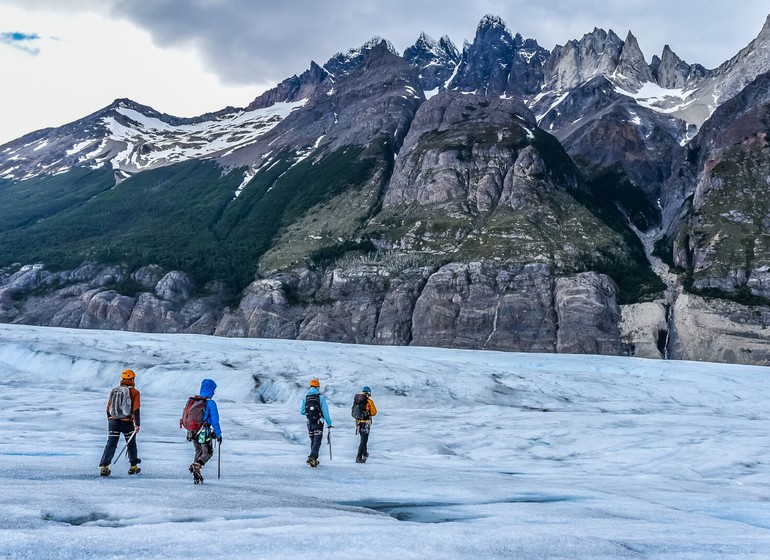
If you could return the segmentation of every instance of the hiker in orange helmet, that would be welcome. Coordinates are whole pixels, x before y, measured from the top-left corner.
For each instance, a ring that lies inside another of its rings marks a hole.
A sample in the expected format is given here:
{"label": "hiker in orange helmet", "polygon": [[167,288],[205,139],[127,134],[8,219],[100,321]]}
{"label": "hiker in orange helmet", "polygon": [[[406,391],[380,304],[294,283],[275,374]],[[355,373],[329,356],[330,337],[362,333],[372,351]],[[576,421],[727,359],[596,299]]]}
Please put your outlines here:
{"label": "hiker in orange helmet", "polygon": [[309,388],[305,398],[302,402],[300,413],[306,416],[308,432],[311,443],[311,450],[307,460],[307,464],[312,467],[317,467],[319,463],[318,457],[323,437],[324,420],[330,431],[333,427],[325,397],[320,394],[320,381],[316,378],[312,378],[309,384]]}
{"label": "hiker in orange helmet", "polygon": [[111,475],[110,465],[115,453],[121,433],[127,442],[127,449],[130,466],[128,471],[129,475],[137,474],[142,470],[137,466],[141,461],[138,456],[136,436],[140,430],[140,393],[135,387],[135,372],[129,369],[122,371],[120,385],[112,389],[106,407],[108,422],[108,439],[100,464],[100,476],[107,476]]}

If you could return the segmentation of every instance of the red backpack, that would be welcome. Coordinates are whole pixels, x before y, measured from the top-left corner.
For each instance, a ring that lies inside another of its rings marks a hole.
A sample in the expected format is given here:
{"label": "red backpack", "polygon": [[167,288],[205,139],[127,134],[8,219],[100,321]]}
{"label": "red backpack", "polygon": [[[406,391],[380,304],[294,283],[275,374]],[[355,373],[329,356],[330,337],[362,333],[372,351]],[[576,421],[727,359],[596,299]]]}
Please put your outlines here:
{"label": "red backpack", "polygon": [[200,396],[194,396],[188,398],[187,402],[183,410],[180,420],[180,427],[192,432],[199,432],[204,426],[204,418],[208,399]]}

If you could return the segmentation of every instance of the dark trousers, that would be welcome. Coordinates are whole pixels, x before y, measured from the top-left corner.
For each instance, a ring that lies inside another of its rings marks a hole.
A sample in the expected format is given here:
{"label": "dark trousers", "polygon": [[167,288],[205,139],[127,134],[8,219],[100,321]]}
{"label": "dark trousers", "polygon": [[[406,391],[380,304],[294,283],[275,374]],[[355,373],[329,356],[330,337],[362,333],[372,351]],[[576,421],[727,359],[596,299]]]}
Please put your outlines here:
{"label": "dark trousers", "polygon": [[323,439],[323,423],[317,424],[311,424],[307,422],[309,436],[311,444],[311,450],[308,459],[318,459],[320,449]]}
{"label": "dark trousers", "polygon": [[[100,466],[106,466],[110,465],[114,456],[121,433],[127,442],[134,430],[133,422],[120,420],[110,419],[108,425],[108,440],[106,445],[100,462]],[[136,436],[128,444],[128,457],[130,465],[135,465],[141,462],[138,456]]]}
{"label": "dark trousers", "polygon": [[371,424],[367,423],[357,423],[357,432],[360,436],[360,441],[357,454],[357,459],[362,459],[368,457],[367,445],[371,428]]}
{"label": "dark trousers", "polygon": [[212,441],[210,440],[202,444],[197,441],[198,440],[193,440],[193,444],[195,449],[195,453],[194,462],[199,464],[202,466],[206,464],[213,454],[213,448]]}

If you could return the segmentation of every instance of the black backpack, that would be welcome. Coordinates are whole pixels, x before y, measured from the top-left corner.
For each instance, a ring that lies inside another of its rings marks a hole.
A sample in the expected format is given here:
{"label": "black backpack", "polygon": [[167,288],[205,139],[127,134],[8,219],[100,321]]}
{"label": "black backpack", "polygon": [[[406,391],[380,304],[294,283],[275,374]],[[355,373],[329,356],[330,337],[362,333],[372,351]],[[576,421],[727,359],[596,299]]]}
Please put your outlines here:
{"label": "black backpack", "polygon": [[312,424],[319,424],[323,415],[321,407],[320,394],[307,394],[305,401],[305,415],[308,421]]}
{"label": "black backpack", "polygon": [[370,416],[368,410],[368,396],[363,393],[355,394],[351,411],[352,417],[358,421],[364,421],[369,420]]}

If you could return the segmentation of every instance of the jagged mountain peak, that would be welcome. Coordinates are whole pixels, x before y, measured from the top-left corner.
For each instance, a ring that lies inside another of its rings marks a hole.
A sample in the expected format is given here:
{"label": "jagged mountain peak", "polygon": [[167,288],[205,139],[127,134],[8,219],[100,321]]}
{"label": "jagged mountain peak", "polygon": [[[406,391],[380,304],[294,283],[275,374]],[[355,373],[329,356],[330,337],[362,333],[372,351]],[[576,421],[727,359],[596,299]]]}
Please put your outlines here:
{"label": "jagged mountain peak", "polygon": [[481,21],[477,27],[475,36],[472,47],[477,49],[494,48],[500,48],[497,43],[503,43],[505,48],[513,48],[515,45],[515,40],[513,35],[508,27],[502,19],[498,16],[487,15]]}
{"label": "jagged mountain peak", "polygon": [[432,37],[423,31],[420,34],[414,45],[421,45],[429,49],[431,49],[437,46],[437,41]]}
{"label": "jagged mountain peak", "polygon": [[[595,47],[618,46],[622,46],[623,42],[620,38],[612,29],[606,30],[595,26],[592,31],[583,35],[580,40],[573,39],[564,44],[573,48],[579,48],[586,45],[592,45]],[[600,54],[604,50],[599,50]]]}
{"label": "jagged mountain peak", "polygon": [[770,17],[769,15],[756,38],[734,56],[713,70],[709,70],[698,64],[690,65],[690,74],[687,82],[688,96],[686,103],[676,115],[699,127],[710,117],[719,106],[739,93],[758,76],[770,71],[770,57],[767,52],[770,48]]}
{"label": "jagged mountain peak", "polygon": [[459,51],[452,40],[446,34],[439,39],[439,45],[443,50],[449,54],[455,59],[459,59],[460,55]]}
{"label": "jagged mountain peak", "polygon": [[270,107],[277,103],[291,103],[312,97],[319,89],[323,89],[326,82],[330,82],[332,78],[329,72],[314,61],[311,61],[309,69],[298,76],[294,75],[288,78],[270,90],[262,94],[246,107],[248,111]]}
{"label": "jagged mountain peak", "polygon": [[631,30],[628,30],[626,38],[624,42],[627,44],[631,44],[635,48],[639,48],[639,50],[641,50],[639,47],[638,41],[637,39]]}
{"label": "jagged mountain peak", "polygon": [[534,39],[524,39],[518,32],[514,37],[500,17],[488,15],[480,22],[472,43],[465,42],[461,61],[456,74],[446,88],[492,95],[499,95],[508,92],[515,94],[538,92],[543,81],[543,66],[549,55],[548,51],[540,47]]}
{"label": "jagged mountain peak", "polygon": [[607,35],[608,40],[612,41],[613,42],[620,42],[622,41],[620,37],[611,29],[608,30]]}
{"label": "jagged mountain peak", "polygon": [[632,60],[636,63],[645,63],[645,58],[638,41],[634,34],[629,30],[625,39],[623,42],[621,57],[627,60]]}
{"label": "jagged mountain peak", "polygon": [[661,56],[654,55],[651,62],[650,66],[655,82],[664,89],[681,89],[686,87],[694,73],[693,68],[685,62],[666,44],[663,49]]}
{"label": "jagged mountain peak", "polygon": [[328,72],[333,79],[337,79],[348,74],[358,68],[364,62],[365,54],[384,42],[386,47],[393,55],[400,56],[400,54],[395,48],[391,42],[377,35],[376,35],[359,47],[349,49],[345,52],[339,52],[329,59],[323,66],[324,70]]}
{"label": "jagged mountain peak", "polygon": [[364,64],[370,66],[384,59],[396,58],[401,59],[400,55],[396,52],[394,52],[393,46],[386,39],[378,38],[379,42],[370,46],[372,47],[363,50]]}
{"label": "jagged mountain peak", "polygon": [[420,84],[425,91],[437,90],[443,87],[452,75],[460,60],[460,55],[457,49],[448,36],[442,36],[440,40],[436,41],[430,36],[423,32],[412,46],[405,49],[403,57],[409,64],[417,70]]}
{"label": "jagged mountain peak", "polygon": [[482,29],[489,29],[500,28],[509,34],[511,33],[507,25],[503,19],[499,16],[491,14],[486,14],[480,21],[477,27],[477,32]]}
{"label": "jagged mountain peak", "polygon": [[141,109],[148,109],[149,107],[143,105],[128,98],[116,98],[111,104],[106,107],[106,109],[120,108]]}
{"label": "jagged mountain peak", "polygon": [[460,55],[455,45],[447,35],[443,36],[437,41],[425,32],[421,32],[421,34],[412,46],[407,48],[404,52],[404,58],[414,57],[416,52],[426,52],[437,57],[444,57],[448,56],[453,59],[458,59]]}
{"label": "jagged mountain peak", "polygon": [[633,33],[629,31],[623,45],[616,70],[616,81],[625,89],[634,92],[638,91],[643,84],[653,81],[652,73],[636,38]]}
{"label": "jagged mountain peak", "polygon": [[379,46],[384,43],[387,49],[393,54],[400,57],[400,53],[398,52],[390,41],[378,35],[375,35],[368,41],[363,44],[360,48],[361,51],[371,50]]}

